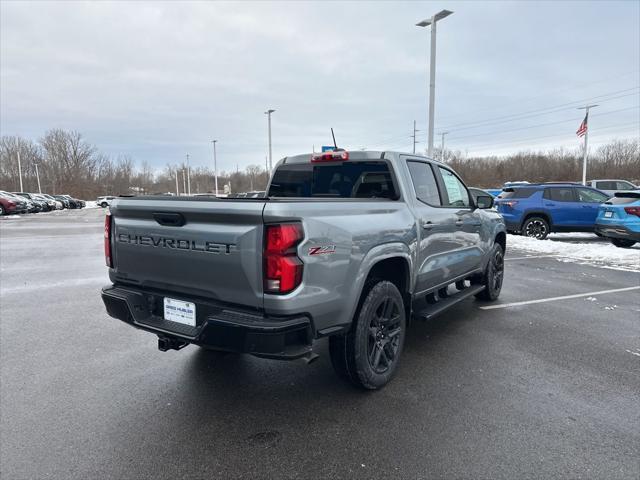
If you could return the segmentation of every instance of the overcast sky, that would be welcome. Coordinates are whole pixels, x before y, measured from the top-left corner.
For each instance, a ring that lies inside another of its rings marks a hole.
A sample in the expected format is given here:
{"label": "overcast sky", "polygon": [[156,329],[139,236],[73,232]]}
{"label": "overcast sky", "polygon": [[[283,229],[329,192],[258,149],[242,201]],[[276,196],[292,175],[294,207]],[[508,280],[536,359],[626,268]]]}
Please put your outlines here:
{"label": "overcast sky", "polygon": [[274,159],[331,144],[330,127],[335,129],[339,147],[410,150],[413,121],[417,120],[419,150],[425,150],[426,136],[429,31],[413,24],[444,8],[456,12],[438,24],[436,118],[436,133],[447,130],[446,145],[476,155],[502,154],[514,150],[580,145],[575,133],[584,114],[574,107],[589,101],[602,105],[593,110],[590,123],[593,146],[612,138],[640,137],[640,1],[543,2],[239,2],[235,3],[185,2],[34,2],[1,0],[0,126],[2,135],[20,135],[36,140],[49,128],[75,129],[109,155],[129,154],[138,162],[146,160],[156,168],[182,161],[188,152],[194,165],[212,164],[211,140],[217,138],[220,170],[264,163],[267,147],[266,108],[273,108]]}

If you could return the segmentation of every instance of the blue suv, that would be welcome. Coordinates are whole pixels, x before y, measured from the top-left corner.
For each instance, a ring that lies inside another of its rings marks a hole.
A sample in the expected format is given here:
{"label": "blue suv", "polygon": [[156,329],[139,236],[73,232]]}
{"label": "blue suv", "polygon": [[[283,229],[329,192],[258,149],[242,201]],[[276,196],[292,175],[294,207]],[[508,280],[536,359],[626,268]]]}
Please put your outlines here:
{"label": "blue suv", "polygon": [[511,233],[521,233],[526,236],[544,239],[550,232],[594,232],[595,222],[600,204],[608,200],[609,196],[598,190],[578,184],[568,183],[548,183],[544,184],[530,184],[505,188],[495,201],[498,212],[504,217],[507,229]]}

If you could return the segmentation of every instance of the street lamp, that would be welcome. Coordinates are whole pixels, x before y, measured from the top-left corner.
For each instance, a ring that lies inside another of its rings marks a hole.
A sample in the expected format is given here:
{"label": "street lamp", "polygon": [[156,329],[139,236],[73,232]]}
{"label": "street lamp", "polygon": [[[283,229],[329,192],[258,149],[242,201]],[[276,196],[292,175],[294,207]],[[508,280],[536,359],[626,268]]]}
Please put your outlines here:
{"label": "street lamp", "polygon": [[268,117],[268,136],[269,158],[269,171],[273,170],[272,169],[272,146],[271,125],[271,114],[276,111],[273,109],[269,109],[264,113],[269,116]]}
{"label": "street lamp", "polygon": [[416,26],[423,27],[431,26],[431,36],[430,71],[429,94],[428,128],[428,154],[431,158],[433,152],[434,134],[434,111],[435,89],[435,72],[436,50],[436,25],[437,21],[441,20],[452,14],[452,11],[442,10],[430,18],[417,23]]}
{"label": "street lamp", "polygon": [[218,182],[217,167],[216,146],[216,142],[219,140],[212,140],[213,145],[214,159],[214,168],[215,188],[215,194],[217,197],[218,193]]}

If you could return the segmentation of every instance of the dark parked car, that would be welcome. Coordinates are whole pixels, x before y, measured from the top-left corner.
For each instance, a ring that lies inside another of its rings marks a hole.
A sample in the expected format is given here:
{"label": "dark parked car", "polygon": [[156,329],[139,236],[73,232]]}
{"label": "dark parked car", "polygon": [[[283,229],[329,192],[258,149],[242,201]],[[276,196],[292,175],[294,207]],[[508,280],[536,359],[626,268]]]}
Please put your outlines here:
{"label": "dark parked car", "polygon": [[26,213],[28,212],[28,206],[26,200],[22,200],[15,197],[11,195],[0,193],[0,216],[5,215],[11,214]]}
{"label": "dark parked car", "polygon": [[498,212],[503,216],[508,231],[539,239],[545,239],[550,232],[594,232],[596,219],[599,206],[610,198],[609,196],[593,188],[573,183],[547,183],[545,184],[529,184],[504,188],[502,193],[495,201]]}
{"label": "dark parked car", "polygon": [[67,198],[62,195],[53,195],[54,198],[59,201],[62,202],[64,208],[67,209],[72,208],[71,205],[71,201]]}
{"label": "dark parked car", "polygon": [[13,192],[13,194],[30,200],[38,205],[39,211],[48,211],[52,210],[51,206],[49,202],[39,198],[32,194],[24,192]]}

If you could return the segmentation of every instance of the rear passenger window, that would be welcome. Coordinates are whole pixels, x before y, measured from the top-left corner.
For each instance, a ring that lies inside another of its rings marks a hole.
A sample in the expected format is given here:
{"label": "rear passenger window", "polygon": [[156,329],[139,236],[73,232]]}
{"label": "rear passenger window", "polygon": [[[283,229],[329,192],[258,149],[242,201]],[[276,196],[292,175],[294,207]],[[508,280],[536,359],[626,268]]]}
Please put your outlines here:
{"label": "rear passenger window", "polygon": [[545,193],[545,198],[555,201],[562,202],[572,202],[576,201],[574,197],[573,188],[549,188]]}
{"label": "rear passenger window", "polygon": [[525,187],[521,188],[508,188],[504,189],[500,195],[500,198],[504,199],[511,198],[528,198],[534,194],[538,190],[535,188],[530,188]]}
{"label": "rear passenger window", "polygon": [[409,161],[408,166],[416,194],[418,199],[432,206],[441,206],[441,201],[434,173],[430,165],[426,163],[422,162]]}
{"label": "rear passenger window", "polygon": [[615,190],[616,188],[616,182],[612,181],[599,181],[601,182],[597,182],[597,188],[604,190]]}
{"label": "rear passenger window", "polygon": [[442,167],[438,167],[441,174],[448,199],[448,202],[443,202],[444,206],[455,207],[469,207],[470,203],[469,198],[469,194],[463,183],[450,171]]}

